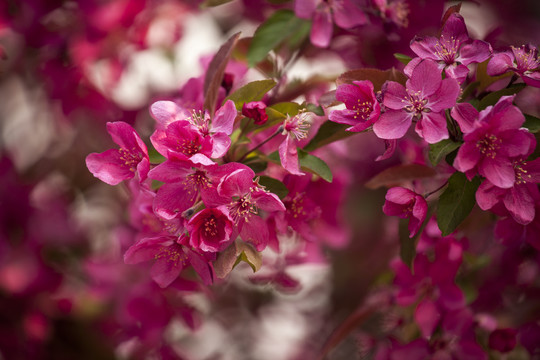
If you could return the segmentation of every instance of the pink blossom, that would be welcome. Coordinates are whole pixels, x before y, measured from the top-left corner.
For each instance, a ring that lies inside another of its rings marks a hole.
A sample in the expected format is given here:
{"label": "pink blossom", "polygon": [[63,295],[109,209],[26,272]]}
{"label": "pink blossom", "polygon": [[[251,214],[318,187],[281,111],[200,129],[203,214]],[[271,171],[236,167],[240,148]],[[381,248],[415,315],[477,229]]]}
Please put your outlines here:
{"label": "pink blossom", "polygon": [[120,146],[119,150],[111,149],[101,153],[93,153],[87,156],[86,160],[86,164],[91,173],[104,182],[111,185],[116,185],[125,180],[133,178],[137,175],[142,182],[146,179],[149,168],[149,159],[146,146],[133,128],[125,122],[111,122],[107,124],[107,130],[113,139],[114,142]]}
{"label": "pink blossom", "polygon": [[495,54],[493,56],[489,63],[488,62],[487,73],[491,76],[497,76],[511,70],[520,75],[525,83],[531,86],[540,87],[540,71],[537,70],[540,68],[540,60],[538,57],[538,51],[537,47],[531,44],[527,44],[520,47],[511,47],[511,51],[507,51]]}
{"label": "pink blossom", "polygon": [[471,40],[468,35],[467,29],[463,17],[457,13],[453,13],[444,24],[441,35],[439,39],[430,36],[422,37],[416,37],[411,43],[411,49],[419,56],[418,60],[414,59],[406,66],[406,73],[412,69],[419,63],[420,59],[429,59],[437,62],[440,68],[444,70],[447,77],[455,78],[458,82],[462,83],[467,77],[469,70],[467,66],[472,63],[479,63],[488,59],[492,51],[491,46],[486,42],[478,40]]}
{"label": "pink blossom", "polygon": [[199,212],[191,218],[186,227],[190,234],[189,244],[194,248],[206,252],[216,252],[224,250],[232,241],[231,237],[233,226],[230,217],[221,210],[213,208],[208,208]]}
{"label": "pink blossom", "polygon": [[373,85],[369,80],[363,81],[353,81],[353,84],[345,84],[339,85],[336,91],[336,99],[345,103],[346,110],[336,110],[331,112],[328,119],[337,123],[352,125],[346,130],[356,132],[363,131],[373,124],[379,118],[380,112],[380,106],[375,97]]}
{"label": "pink blossom", "polygon": [[333,29],[333,23],[344,29],[348,29],[367,23],[367,18],[363,11],[357,6],[353,0],[295,0],[294,9],[296,15],[300,18],[309,19],[313,19],[310,37],[312,44],[318,47],[324,48],[329,46],[332,37]]}
{"label": "pink blossom", "polygon": [[280,144],[278,149],[281,163],[284,169],[292,174],[299,175],[304,175],[300,170],[296,141],[306,138],[311,124],[311,119],[307,116],[311,113],[301,112],[293,117],[287,116],[287,118],[283,124],[283,135],[286,135],[285,140]]}
{"label": "pink blossom", "polygon": [[263,210],[269,212],[284,211],[285,207],[281,201],[276,195],[265,190],[263,187],[253,180],[254,173],[250,168],[246,167],[245,168],[236,170],[229,174],[223,177],[218,186],[218,191],[219,195],[229,199],[228,203],[222,204],[227,209],[223,212],[228,212],[229,216],[234,222],[240,236],[244,241],[252,243],[259,252],[267,246],[269,239],[269,232],[267,223],[259,216],[259,210]]}
{"label": "pink blossom", "polygon": [[441,80],[441,71],[433,60],[423,60],[412,72],[410,79],[406,82],[406,88],[396,82],[387,82],[383,92],[384,96],[383,103],[388,109],[382,114],[380,118],[373,126],[373,130],[378,137],[384,139],[397,139],[404,136],[414,119],[416,123],[416,132],[429,143],[435,143],[448,137],[444,110],[454,106],[459,92],[459,86],[456,80],[451,78]]}
{"label": "pink blossom", "polygon": [[210,284],[212,281],[212,269],[209,263],[200,255],[190,250],[180,243],[188,240],[182,237],[178,238],[169,236],[159,236],[152,238],[145,238],[139,241],[128,249],[124,255],[124,260],[126,264],[134,264],[151,260],[156,260],[150,271],[152,278],[160,287],[164,288],[168,286],[178,277],[182,270],[191,264],[198,273],[205,284]]}
{"label": "pink blossom", "polygon": [[409,217],[409,223],[408,228],[410,233],[410,237],[413,237],[418,231],[426,217],[427,211],[427,203],[424,197],[408,189],[400,187],[396,187],[389,189],[385,197],[386,201],[383,207],[383,212],[389,216],[397,216],[404,219]]}
{"label": "pink blossom", "polygon": [[502,353],[507,353],[513,350],[517,343],[517,330],[510,328],[506,328],[504,329],[497,329],[490,334],[489,339],[489,347]]}
{"label": "pink blossom", "polygon": [[489,107],[478,114],[479,117],[474,126],[474,130],[464,135],[464,144],[460,147],[453,166],[458,170],[465,173],[469,179],[473,178],[476,172],[485,177],[494,185],[501,188],[510,188],[514,185],[516,176],[513,164],[512,158],[525,155],[530,150],[531,142],[528,131],[520,128],[525,119],[520,110],[512,104],[514,96],[502,97],[493,107]]}

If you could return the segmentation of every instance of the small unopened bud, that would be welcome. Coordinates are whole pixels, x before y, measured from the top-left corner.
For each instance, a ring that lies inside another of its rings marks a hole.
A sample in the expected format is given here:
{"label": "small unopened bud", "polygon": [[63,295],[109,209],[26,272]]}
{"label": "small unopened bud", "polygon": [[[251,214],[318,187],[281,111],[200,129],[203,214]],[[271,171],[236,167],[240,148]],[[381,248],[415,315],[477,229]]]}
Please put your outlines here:
{"label": "small unopened bud", "polygon": [[255,102],[244,103],[242,110],[242,115],[254,119],[254,123],[257,125],[262,125],[268,120],[268,116],[265,111],[266,105],[264,102],[258,101],[253,101]]}

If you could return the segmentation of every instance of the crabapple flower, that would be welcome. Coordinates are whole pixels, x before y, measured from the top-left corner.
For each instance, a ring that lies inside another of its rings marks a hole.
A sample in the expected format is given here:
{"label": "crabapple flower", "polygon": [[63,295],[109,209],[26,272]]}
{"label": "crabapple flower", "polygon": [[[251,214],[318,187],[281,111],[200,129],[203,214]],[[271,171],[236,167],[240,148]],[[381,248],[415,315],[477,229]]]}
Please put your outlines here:
{"label": "crabapple flower", "polygon": [[323,48],[329,47],[333,32],[333,23],[344,29],[348,29],[367,23],[367,17],[361,9],[351,0],[296,0],[294,6],[295,13],[299,18],[308,19],[313,19],[313,24],[311,28],[310,39],[313,45]]}
{"label": "crabapple flower", "polygon": [[517,332],[515,329],[509,328],[503,329],[497,329],[490,334],[489,339],[489,347],[502,353],[507,353],[511,351],[515,348],[517,341],[516,342]]}
{"label": "crabapple flower", "polygon": [[268,116],[265,111],[266,105],[263,101],[252,101],[254,102],[244,103],[242,109],[242,115],[250,118],[254,120],[254,124],[259,125],[265,124],[268,119]]}
{"label": "crabapple flower", "polygon": [[212,283],[212,271],[210,266],[206,260],[200,255],[182,245],[187,240],[183,234],[180,238],[169,236],[160,236],[152,238],[146,238],[142,239],[128,249],[124,255],[124,260],[126,264],[134,264],[151,260],[155,260],[150,272],[152,278],[160,287],[164,288],[168,286],[178,277],[182,270],[191,264],[206,285]]}
{"label": "crabapple flower", "polygon": [[465,173],[470,180],[477,172],[486,178],[494,185],[501,188],[510,188],[514,185],[516,176],[512,158],[523,156],[528,153],[531,145],[531,138],[527,130],[520,128],[525,119],[520,110],[512,104],[514,96],[504,96],[495,105],[480,112],[473,130],[464,136],[464,144],[460,147],[453,165],[457,170]]}
{"label": "crabapple flower", "polygon": [[378,137],[384,139],[397,139],[404,136],[414,119],[416,123],[416,132],[429,143],[435,143],[449,137],[444,110],[454,106],[459,93],[459,85],[455,79],[449,78],[441,80],[441,71],[433,60],[423,60],[414,69],[409,80],[407,80],[406,87],[396,82],[387,82],[383,91],[383,103],[388,109],[373,126],[373,130]]}
{"label": "crabapple flower", "polygon": [[412,69],[423,59],[429,59],[437,62],[440,68],[444,70],[447,77],[455,78],[461,84],[467,77],[469,70],[467,66],[472,63],[479,63],[488,59],[492,52],[490,44],[480,40],[472,40],[469,38],[466,26],[463,17],[456,13],[452,13],[444,25],[439,39],[430,36],[422,37],[416,37],[411,43],[410,47],[419,58],[412,60],[407,66],[405,71],[406,73]]}
{"label": "crabapple flower", "polygon": [[161,217],[169,220],[191,207],[200,198],[206,206],[211,207],[221,204],[224,200],[217,194],[217,187],[221,178],[239,168],[243,168],[243,165],[233,162],[219,166],[216,164],[206,165],[193,163],[182,158],[181,154],[171,153],[169,159],[157,166],[149,172],[149,178],[166,183],[159,188],[154,201],[154,212]]}
{"label": "crabapple flower", "polygon": [[[526,160],[527,156],[510,159],[515,175],[515,180],[514,185],[510,188],[501,188],[486,180],[481,184],[476,193],[476,199],[480,208],[484,210],[489,210],[501,202],[510,213],[514,220],[520,224],[525,225],[531,222],[535,217],[535,203],[540,200],[540,194],[537,184],[540,183],[540,158],[530,161]],[[536,143],[531,133],[532,143],[530,153],[534,150]]]}
{"label": "crabapple flower", "polygon": [[383,212],[389,216],[397,216],[404,219],[409,217],[409,223],[408,227],[411,237],[415,236],[426,217],[427,213],[427,203],[424,197],[408,189],[401,187],[396,187],[389,189],[385,197],[386,201],[383,207]]}
{"label": "crabapple flower", "polygon": [[531,44],[527,44],[520,47],[511,47],[512,50],[494,54],[487,66],[487,73],[491,76],[497,76],[511,70],[520,75],[525,83],[531,86],[540,87],[540,60],[538,57],[538,51],[537,47]]}
{"label": "crabapple flower", "polygon": [[289,115],[283,124],[283,135],[286,135],[285,140],[280,144],[278,149],[281,163],[284,169],[292,174],[299,175],[304,175],[300,170],[296,142],[305,138],[311,125],[311,121],[308,117],[310,113],[301,112],[291,118]]}
{"label": "crabapple flower", "polygon": [[142,182],[146,179],[149,169],[149,158],[146,146],[134,129],[126,123],[122,122],[109,122],[107,125],[107,130],[115,143],[119,145],[120,149],[111,149],[99,154],[95,153],[89,154],[86,158],[86,165],[90,172],[96,177],[106,183],[112,185],[116,185],[125,180],[132,179],[137,175]]}
{"label": "crabapple flower", "polygon": [[380,16],[387,21],[393,23],[399,27],[406,28],[409,22],[408,17],[410,12],[408,3],[404,0],[373,0],[374,5],[377,7],[380,12]]}
{"label": "crabapple flower", "polygon": [[380,106],[376,99],[374,91],[373,85],[369,80],[363,81],[353,81],[353,84],[345,84],[339,85],[336,91],[336,99],[345,103],[346,110],[336,110],[331,112],[329,116],[329,120],[338,123],[352,125],[345,130],[355,132],[362,131],[369,127],[379,118],[380,112]]}
{"label": "crabapple flower", "polygon": [[224,250],[232,241],[231,237],[233,226],[231,219],[222,210],[213,208],[206,208],[191,218],[186,227],[190,234],[189,244],[194,248],[206,252],[216,252]]}
{"label": "crabapple flower", "polygon": [[166,157],[170,151],[184,154],[186,158],[209,165],[212,161],[208,158],[218,158],[223,156],[229,148],[231,143],[229,136],[232,132],[237,112],[233,101],[229,100],[217,111],[212,120],[207,112],[195,111],[189,112],[171,101],[161,101],[154,103],[151,107],[151,114],[158,123],[158,128],[151,137],[152,142],[159,153]]}
{"label": "crabapple flower", "polygon": [[270,212],[281,211],[285,211],[285,207],[279,198],[274,194],[267,191],[253,179],[255,173],[247,166],[234,171],[223,177],[218,186],[218,191],[219,195],[229,200],[221,206],[226,208],[222,211],[227,213],[233,221],[240,236],[244,241],[252,243],[258,251],[262,251],[267,245],[269,240],[269,231],[267,223],[258,215],[259,209]]}

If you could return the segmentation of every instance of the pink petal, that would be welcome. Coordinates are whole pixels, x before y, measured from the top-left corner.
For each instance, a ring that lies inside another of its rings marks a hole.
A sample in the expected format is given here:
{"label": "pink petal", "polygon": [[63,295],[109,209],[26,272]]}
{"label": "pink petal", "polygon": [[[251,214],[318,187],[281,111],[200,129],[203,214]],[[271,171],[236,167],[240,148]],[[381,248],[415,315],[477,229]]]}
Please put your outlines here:
{"label": "pink petal", "polygon": [[333,31],[333,24],[329,7],[328,9],[328,4],[324,3],[322,8],[316,10],[313,18],[313,22],[311,30],[310,39],[313,45],[322,48],[328,47]]}
{"label": "pink petal", "polygon": [[415,311],[414,316],[415,321],[418,325],[420,329],[422,334],[426,338],[430,338],[434,330],[439,322],[441,315],[435,304],[430,300],[425,299],[418,305]]}
{"label": "pink petal", "polygon": [[120,154],[118,150],[114,149],[110,149],[102,153],[95,153],[89,154],[86,158],[86,166],[93,175],[102,181],[110,185],[116,185],[125,180],[133,178],[135,174],[135,172],[125,165],[124,161],[120,159]]}
{"label": "pink petal", "polygon": [[212,149],[211,158],[215,158],[214,159],[223,157],[229,149],[231,144],[231,140],[229,136],[223,132],[219,132],[211,136],[212,142]]}
{"label": "pink petal", "polygon": [[185,266],[185,263],[187,259],[186,255],[182,253],[183,259],[173,260],[167,257],[159,257],[150,270],[150,274],[153,280],[162,288],[164,288],[168,286],[178,277]]}
{"label": "pink petal", "polygon": [[455,119],[463,133],[467,133],[471,132],[474,128],[474,123],[478,120],[479,112],[471,104],[467,103],[457,103],[451,111],[451,115],[453,119]]}
{"label": "pink petal", "polygon": [[396,110],[400,110],[410,104],[406,100],[408,97],[405,87],[397,82],[390,81],[385,83],[383,91],[384,96],[383,100],[383,104],[390,109]]}
{"label": "pink petal", "polygon": [[509,160],[498,158],[493,159],[486,157],[479,165],[478,172],[496,186],[502,188],[509,188],[513,186],[515,181],[515,173],[512,165]]}
{"label": "pink petal", "polygon": [[460,55],[458,59],[462,64],[467,65],[471,63],[480,63],[486,60],[491,56],[492,50],[491,45],[484,41],[478,40],[474,40],[472,43],[463,45],[460,50]]}
{"label": "pink petal", "polygon": [[397,139],[403,137],[408,130],[412,122],[412,115],[398,110],[388,110],[382,114],[378,121],[374,123],[373,130],[377,137],[384,139]]}
{"label": "pink petal", "polygon": [[501,75],[513,67],[513,62],[514,56],[507,52],[503,52],[505,53],[500,53],[494,54],[489,62],[487,67],[487,71],[488,75],[493,76]]}
{"label": "pink petal", "polygon": [[263,219],[256,215],[252,215],[243,223],[242,228],[240,232],[240,237],[246,242],[250,243],[256,247],[257,251],[261,251],[265,249],[268,243],[269,239],[269,234],[268,227],[266,223]]}
{"label": "pink petal", "polygon": [[165,129],[168,125],[174,121],[179,120],[184,120],[190,117],[189,112],[175,103],[171,101],[157,101],[151,105],[150,110],[151,115],[159,124],[158,128]]}
{"label": "pink petal", "polygon": [[508,191],[504,199],[504,204],[507,209],[511,213],[514,220],[520,224],[525,225],[531,222],[535,217],[535,205],[534,200],[531,196],[525,185],[516,185]]}
{"label": "pink petal", "polygon": [[335,1],[332,5],[334,22],[340,27],[344,29],[349,29],[359,25],[363,25],[367,22],[367,18],[365,13],[357,6],[350,0],[342,0],[341,2]]}
{"label": "pink petal", "polygon": [[301,172],[298,158],[296,142],[291,135],[287,135],[287,138],[279,146],[278,151],[279,149],[280,160],[283,168],[292,174],[299,175],[305,174]]}
{"label": "pink petal", "polygon": [[438,52],[436,48],[437,42],[438,44],[438,39],[429,36],[427,37],[415,37],[411,43],[410,47],[415,54],[422,59],[440,60],[440,58],[437,54]]}
{"label": "pink petal", "polygon": [[169,184],[165,184],[160,187],[154,200],[153,208],[156,215],[168,220],[172,219],[192,206],[195,202],[198,193],[197,189],[190,184],[184,183],[173,183]]}
{"label": "pink petal", "polygon": [[310,19],[312,16],[316,8],[317,4],[320,0],[296,0],[294,3],[294,10],[296,15],[300,18],[306,19]]}
{"label": "pink petal", "polygon": [[476,144],[472,142],[465,142],[459,149],[453,165],[458,171],[462,172],[466,172],[475,168],[482,157],[482,155],[476,146]]}
{"label": "pink petal", "polygon": [[229,136],[232,133],[235,119],[237,115],[237,111],[234,103],[232,100],[228,100],[216,113],[212,121],[211,131],[215,133],[224,133]]}
{"label": "pink petal", "polygon": [[441,113],[430,112],[432,113],[424,113],[422,119],[417,122],[415,130],[427,143],[432,144],[436,143],[444,139],[448,139],[449,137],[445,116]]}
{"label": "pink petal", "polygon": [[475,195],[477,203],[482,210],[488,210],[494,207],[498,203],[502,200],[502,198],[507,191],[508,190],[494,186],[489,180],[485,180],[479,187]]}
{"label": "pink petal", "polygon": [[446,78],[440,83],[440,87],[433,95],[428,97],[428,103],[426,106],[434,112],[440,112],[445,109],[453,107],[456,103],[456,101],[460,91],[460,88],[458,83],[455,79],[451,78]]}
{"label": "pink petal", "polygon": [[407,82],[407,89],[414,91],[420,91],[424,97],[428,97],[436,92],[440,88],[442,79],[441,78],[441,71],[438,66],[434,61],[428,60],[422,60],[414,69],[411,77]]}

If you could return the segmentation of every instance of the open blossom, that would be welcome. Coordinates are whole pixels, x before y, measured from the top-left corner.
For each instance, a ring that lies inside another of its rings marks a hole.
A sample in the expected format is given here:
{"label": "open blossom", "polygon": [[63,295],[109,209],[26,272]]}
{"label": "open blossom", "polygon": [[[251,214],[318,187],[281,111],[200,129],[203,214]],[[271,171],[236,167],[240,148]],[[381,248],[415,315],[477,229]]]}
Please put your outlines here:
{"label": "open blossom", "polygon": [[120,149],[111,149],[101,153],[93,153],[87,156],[86,160],[86,164],[91,173],[104,182],[111,185],[116,185],[125,180],[133,178],[137,175],[142,182],[146,179],[149,168],[149,158],[146,146],[134,129],[126,123],[122,122],[109,122],[107,125],[107,130],[115,143],[119,145]]}
{"label": "open blossom", "polygon": [[179,275],[183,269],[191,264],[206,285],[212,283],[212,269],[208,262],[200,255],[180,243],[188,241],[182,235],[180,238],[172,236],[159,236],[152,238],[146,238],[142,239],[128,249],[123,257],[126,264],[134,264],[151,260],[155,260],[150,272],[152,278],[160,287],[164,288],[170,285]]}
{"label": "open blossom", "polygon": [[406,66],[406,73],[412,69],[423,59],[429,59],[437,62],[440,68],[444,70],[447,77],[456,78],[461,84],[468,75],[469,70],[467,66],[472,63],[479,63],[488,59],[492,51],[491,46],[486,42],[479,40],[472,40],[469,38],[466,26],[463,17],[456,13],[452,13],[445,23],[439,39],[430,36],[422,37],[416,37],[411,43],[410,47],[419,58],[414,59]]}
{"label": "open blossom", "polygon": [[353,0],[295,0],[294,10],[296,15],[300,18],[309,19],[313,19],[313,24],[311,28],[310,41],[316,46],[323,48],[328,46],[332,37],[333,31],[333,23],[344,29],[348,29],[367,23],[367,17],[361,9],[357,6]]}
{"label": "open blossom", "polygon": [[206,206],[211,207],[221,203],[222,200],[217,192],[217,187],[221,178],[239,168],[244,167],[241,164],[232,162],[219,166],[216,164],[206,165],[185,160],[180,154],[171,153],[167,160],[150,171],[148,176],[152,179],[160,181],[165,183],[158,189],[154,202],[154,212],[161,217],[169,220],[175,217],[182,212],[193,206],[198,199],[202,200]]}
{"label": "open blossom", "polygon": [[385,197],[386,201],[383,207],[383,212],[389,216],[397,216],[404,219],[409,217],[409,223],[408,228],[410,233],[410,237],[413,237],[417,233],[427,214],[427,203],[423,196],[419,195],[408,189],[400,187],[396,187],[389,189]]}
{"label": "open blossom", "polygon": [[259,216],[259,209],[270,212],[279,211],[284,211],[285,207],[281,201],[275,194],[268,192],[261,186],[253,180],[255,173],[248,166],[234,171],[223,178],[218,186],[218,193],[223,197],[230,200],[223,204],[224,210],[233,221],[240,236],[244,241],[252,243],[259,252],[267,246],[270,234],[267,223]]}
{"label": "open blossom", "polygon": [[531,44],[527,44],[520,47],[511,47],[512,50],[494,54],[487,67],[487,73],[491,76],[497,76],[511,70],[520,75],[525,83],[531,86],[540,87],[540,60],[538,57],[538,51],[537,47]]}
{"label": "open blossom", "polygon": [[380,112],[380,106],[375,97],[373,85],[369,80],[363,81],[353,81],[353,84],[345,84],[339,85],[336,91],[336,99],[345,103],[346,110],[336,110],[331,112],[328,119],[337,123],[351,125],[346,131],[358,132],[365,130],[375,122],[379,118]]}
{"label": "open blossom", "polygon": [[429,143],[435,143],[449,137],[444,110],[454,106],[459,93],[459,86],[456,80],[451,78],[441,80],[441,72],[436,63],[430,60],[422,60],[414,69],[405,87],[397,82],[387,82],[383,92],[384,96],[383,103],[388,109],[373,126],[373,130],[378,137],[384,139],[397,139],[403,137],[414,119],[416,122],[416,133]]}
{"label": "open blossom", "polygon": [[283,124],[283,134],[287,136],[284,141],[280,144],[278,149],[281,163],[284,169],[292,174],[299,175],[304,175],[300,170],[296,142],[307,137],[307,134],[311,124],[309,117],[309,113],[301,112],[291,118],[289,115]]}
{"label": "open blossom", "polygon": [[510,188],[514,185],[516,176],[512,158],[523,156],[528,153],[531,145],[531,139],[527,130],[520,128],[525,119],[520,110],[512,104],[513,96],[501,97],[498,103],[481,111],[472,131],[464,135],[464,144],[460,147],[453,166],[458,170],[465,173],[470,180],[477,172],[486,178],[494,185],[501,188]]}
{"label": "open blossom", "polygon": [[526,225],[535,219],[535,205],[540,199],[540,194],[537,184],[540,183],[540,158],[531,161],[527,161],[527,157],[533,152],[536,145],[535,137],[531,134],[528,134],[530,139],[530,148],[528,152],[520,157],[510,159],[512,164],[515,176],[515,180],[514,185],[510,188],[501,188],[486,180],[481,184],[476,193],[476,199],[479,207],[485,210],[491,209],[501,202],[518,224]]}
{"label": "open blossom", "polygon": [[231,219],[222,210],[213,208],[206,208],[195,215],[191,218],[186,227],[190,234],[189,244],[194,248],[206,252],[216,252],[224,250],[233,240],[231,237],[233,226]]}
{"label": "open blossom", "polygon": [[158,123],[157,129],[151,137],[152,142],[158,152],[167,158],[170,151],[184,155],[188,159],[209,165],[212,161],[208,158],[218,158],[223,156],[229,148],[231,143],[229,136],[232,132],[237,112],[233,101],[229,100],[217,111],[212,119],[207,112],[195,111],[189,112],[171,101],[158,101],[151,106],[151,114]]}

